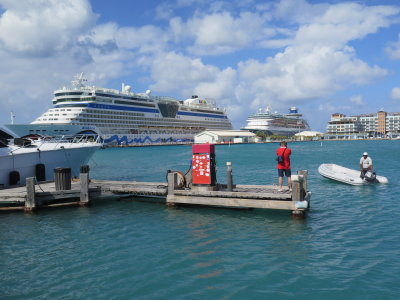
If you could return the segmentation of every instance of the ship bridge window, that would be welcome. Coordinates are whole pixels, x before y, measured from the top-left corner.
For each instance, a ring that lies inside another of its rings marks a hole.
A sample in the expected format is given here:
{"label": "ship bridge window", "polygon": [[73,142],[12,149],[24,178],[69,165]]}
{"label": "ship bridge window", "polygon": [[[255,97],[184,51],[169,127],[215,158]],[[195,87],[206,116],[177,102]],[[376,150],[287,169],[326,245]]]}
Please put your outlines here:
{"label": "ship bridge window", "polygon": [[155,105],[153,104],[142,103],[132,102],[116,100],[114,102],[115,104],[119,104],[130,105],[140,106],[155,107]]}
{"label": "ship bridge window", "polygon": [[121,98],[121,96],[115,95],[111,95],[102,93],[98,93],[97,91],[96,95],[99,96],[108,97],[117,98]]}
{"label": "ship bridge window", "polygon": [[[87,104],[61,104],[59,105],[57,106],[59,107],[87,107]],[[67,111],[71,111],[71,109],[67,109]]]}
{"label": "ship bridge window", "polygon": [[92,101],[96,99],[93,97],[85,97],[83,98],[65,98],[54,100],[53,99],[53,104],[56,104],[62,102],[73,102],[88,101]]}
{"label": "ship bridge window", "polygon": [[55,93],[55,95],[56,97],[61,96],[76,95],[82,95],[85,93],[81,92],[64,92],[62,93]]}

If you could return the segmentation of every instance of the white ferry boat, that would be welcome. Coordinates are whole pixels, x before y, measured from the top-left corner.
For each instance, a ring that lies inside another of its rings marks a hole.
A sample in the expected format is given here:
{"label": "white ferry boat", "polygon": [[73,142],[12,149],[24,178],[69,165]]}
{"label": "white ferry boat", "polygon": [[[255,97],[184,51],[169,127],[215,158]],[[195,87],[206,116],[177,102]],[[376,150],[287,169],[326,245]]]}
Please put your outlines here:
{"label": "white ferry boat", "polygon": [[268,105],[265,110],[261,109],[256,113],[248,117],[246,126],[241,129],[250,131],[255,133],[260,131],[265,133],[268,135],[273,135],[292,136],[299,132],[311,130],[306,120],[301,118],[302,114],[298,113],[297,107],[291,107],[289,110],[289,114],[280,114],[271,112],[270,106]]}
{"label": "white ferry boat", "polygon": [[9,124],[5,126],[19,136],[23,137],[32,135],[47,136],[53,136],[65,134],[98,134],[106,144],[130,145],[175,143],[180,142],[193,142],[195,134],[207,129],[222,130],[232,129],[231,122],[223,109],[216,107],[215,102],[194,96],[190,99],[179,101],[171,97],[153,96],[149,90],[144,93],[133,93],[130,86],[122,84],[122,91],[86,85],[83,73],[73,79],[71,87],[64,87],[54,92],[53,107],[39,117],[30,124]]}
{"label": "white ferry boat", "polygon": [[54,173],[53,169],[60,167],[67,168],[71,168],[71,174],[74,178],[79,176],[80,166],[85,165],[97,149],[103,145],[99,142],[99,137],[89,136],[72,136],[74,137],[60,136],[52,138],[30,140],[32,139],[13,138],[13,136],[0,129],[0,189],[10,186],[24,184],[27,177],[36,177],[38,181],[42,181],[53,180]]}

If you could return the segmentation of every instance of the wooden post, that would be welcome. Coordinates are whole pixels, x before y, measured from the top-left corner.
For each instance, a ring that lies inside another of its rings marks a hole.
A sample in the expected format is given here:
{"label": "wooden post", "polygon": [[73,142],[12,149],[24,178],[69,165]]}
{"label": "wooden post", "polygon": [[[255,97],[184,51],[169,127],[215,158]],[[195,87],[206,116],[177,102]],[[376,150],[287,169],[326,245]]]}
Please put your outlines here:
{"label": "wooden post", "polygon": [[[292,177],[291,175],[292,183],[292,201],[294,202],[303,201],[304,199],[303,186],[304,176],[302,175],[293,175]],[[303,210],[294,210],[291,212],[292,218],[297,219],[304,219],[305,217],[305,211]]]}
{"label": "wooden post", "polygon": [[193,186],[192,185],[192,170],[191,170],[186,174],[185,178],[186,182],[186,186],[189,187]]}
{"label": "wooden post", "polygon": [[33,177],[28,177],[30,178],[26,178],[26,189],[27,193],[25,202],[25,206],[24,211],[29,213],[33,212],[36,208],[35,186],[35,178]]}
{"label": "wooden post", "polygon": [[227,191],[231,191],[232,193],[233,189],[233,185],[232,170],[232,166],[231,162],[228,162],[226,163],[227,167]]}
{"label": "wooden post", "polygon": [[89,191],[89,177],[88,173],[81,173],[80,176],[80,184],[81,182],[80,191],[80,206],[87,206],[90,204]]}
{"label": "wooden post", "polygon": [[308,171],[306,170],[301,170],[297,172],[299,176],[300,175],[303,175],[303,188],[306,193],[308,190],[307,181]]}
{"label": "wooden post", "polygon": [[177,174],[172,172],[169,173],[167,178],[168,182],[167,196],[167,200],[166,202],[167,206],[174,206],[174,204],[172,201],[172,200],[174,196],[175,183],[177,179]]}
{"label": "wooden post", "polygon": [[292,201],[301,201],[304,199],[303,194],[303,183],[304,177],[301,175],[293,175],[291,176],[292,182]]}

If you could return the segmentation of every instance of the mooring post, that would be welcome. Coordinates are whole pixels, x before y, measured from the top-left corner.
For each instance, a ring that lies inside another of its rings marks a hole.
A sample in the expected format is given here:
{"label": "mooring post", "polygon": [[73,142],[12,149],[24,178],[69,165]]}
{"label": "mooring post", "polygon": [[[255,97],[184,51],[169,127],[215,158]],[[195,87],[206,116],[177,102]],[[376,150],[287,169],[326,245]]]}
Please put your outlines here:
{"label": "mooring post", "polygon": [[232,193],[233,189],[233,185],[232,170],[232,163],[230,162],[228,162],[226,163],[227,167],[227,191],[231,191]]}
{"label": "mooring post", "polygon": [[81,173],[80,176],[80,206],[87,206],[90,204],[89,189],[89,174],[87,173]]}
{"label": "mooring post", "polygon": [[36,208],[35,186],[35,178],[33,177],[28,177],[30,178],[26,178],[26,188],[27,194],[25,202],[25,206],[24,211],[29,213],[34,211]]}
{"label": "mooring post", "polygon": [[302,175],[303,177],[303,188],[306,193],[308,191],[307,182],[308,170],[300,170],[296,173],[298,173],[298,175]]}
{"label": "mooring post", "polygon": [[303,199],[303,182],[304,178],[303,175],[293,175],[291,176],[292,182],[292,201],[302,201]]}
{"label": "mooring post", "polygon": [[173,200],[174,194],[175,185],[177,180],[177,174],[173,172],[169,172],[167,177],[168,183],[167,196],[167,200],[166,202],[167,206],[174,206]]}
{"label": "mooring post", "polygon": [[[304,176],[302,175],[293,175],[291,176],[292,182],[292,200],[294,203],[299,202],[304,200],[303,185],[304,180]],[[291,213],[292,217],[296,219],[301,219],[305,218],[305,211],[303,210],[293,210]]]}

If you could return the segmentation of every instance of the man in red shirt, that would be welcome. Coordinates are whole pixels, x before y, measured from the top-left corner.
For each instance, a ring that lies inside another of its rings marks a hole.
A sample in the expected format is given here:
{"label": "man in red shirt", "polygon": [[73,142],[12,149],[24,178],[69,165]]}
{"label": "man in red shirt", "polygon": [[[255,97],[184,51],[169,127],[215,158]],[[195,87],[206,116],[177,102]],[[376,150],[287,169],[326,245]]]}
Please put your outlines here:
{"label": "man in red shirt", "polygon": [[276,149],[276,153],[278,157],[280,156],[284,159],[281,161],[278,160],[277,168],[278,170],[279,181],[278,179],[279,185],[279,192],[283,191],[282,187],[283,183],[283,176],[285,175],[288,179],[288,183],[289,191],[292,191],[291,170],[290,161],[291,149],[287,147],[287,142],[283,141],[280,144],[280,148]]}

